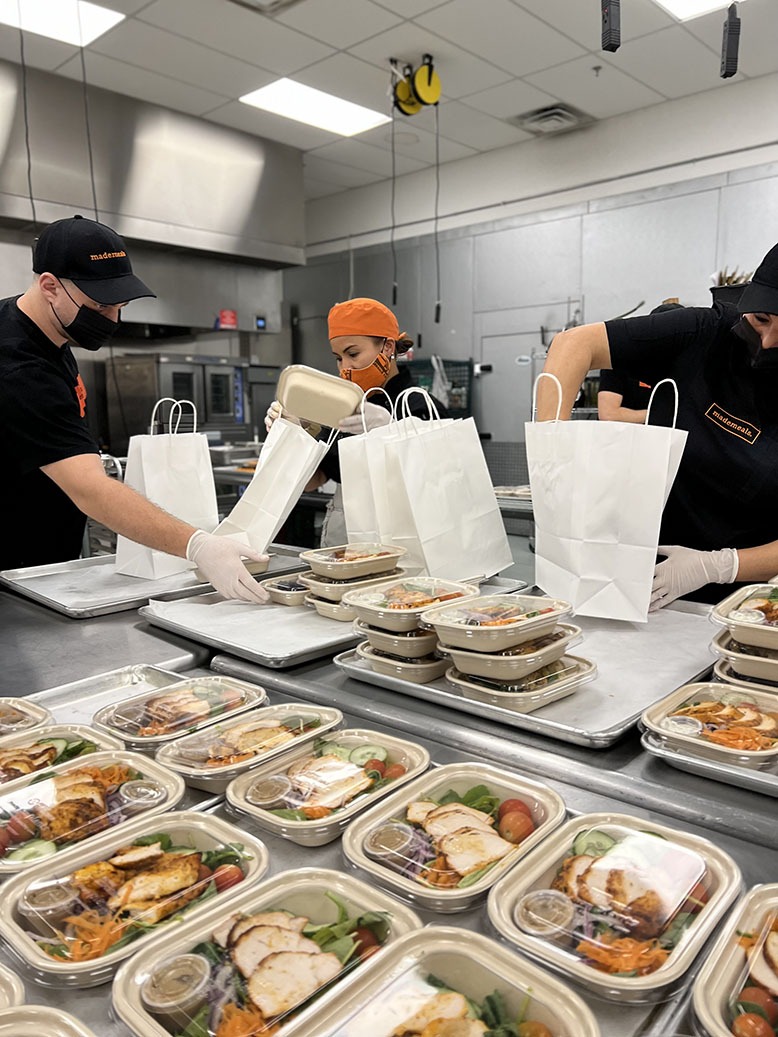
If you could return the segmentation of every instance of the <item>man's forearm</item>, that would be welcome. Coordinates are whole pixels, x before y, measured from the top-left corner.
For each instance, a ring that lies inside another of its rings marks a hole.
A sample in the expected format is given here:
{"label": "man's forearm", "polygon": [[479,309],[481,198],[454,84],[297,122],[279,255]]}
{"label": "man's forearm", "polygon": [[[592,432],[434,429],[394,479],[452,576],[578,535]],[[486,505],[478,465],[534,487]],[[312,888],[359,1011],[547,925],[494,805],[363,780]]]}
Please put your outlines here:
{"label": "man's forearm", "polygon": [[185,557],[188,542],[196,528],[174,517],[138,493],[130,487],[106,477],[104,486],[97,492],[93,491],[82,510],[92,518],[118,533],[138,543],[180,557]]}
{"label": "man's forearm", "polygon": [[760,582],[769,580],[778,574],[778,540],[756,547],[744,549],[738,549],[739,564],[737,578],[738,582]]}

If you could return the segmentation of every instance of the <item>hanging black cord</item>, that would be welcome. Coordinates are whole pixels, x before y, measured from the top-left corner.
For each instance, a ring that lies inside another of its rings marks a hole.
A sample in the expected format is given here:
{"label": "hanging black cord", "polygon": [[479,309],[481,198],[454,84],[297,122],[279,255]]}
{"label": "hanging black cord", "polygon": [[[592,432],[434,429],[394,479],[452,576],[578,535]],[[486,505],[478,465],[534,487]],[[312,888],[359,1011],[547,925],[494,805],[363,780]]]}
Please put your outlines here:
{"label": "hanging black cord", "polygon": [[396,214],[395,210],[396,192],[396,143],[395,139],[396,117],[395,105],[392,106],[391,141],[391,211],[390,215],[391,221],[390,242],[392,261],[392,305],[396,306],[398,293],[397,274],[397,259],[395,243],[395,236]]}
{"label": "hanging black cord", "polygon": [[436,102],[435,107],[435,175],[436,179],[434,213],[434,239],[436,274],[436,297],[434,323],[440,323],[441,309],[441,284],[439,238],[438,233],[439,204],[440,186],[440,155],[439,106]]}
{"label": "hanging black cord", "polygon": [[[95,220],[99,222],[99,216],[96,191],[89,111],[88,96],[88,90],[85,61],[85,49],[82,43],[79,48],[80,57],[85,129],[86,135],[92,197]],[[83,41],[80,12],[80,7],[77,2],[76,7],[78,19],[79,41]]]}
{"label": "hanging black cord", "polygon": [[20,0],[17,0],[17,9],[19,21],[20,60],[22,76],[22,93],[27,172],[28,196],[30,200],[33,224],[37,224],[37,215],[32,185],[32,168],[28,107],[27,67],[26,63],[24,33],[22,26],[21,7]]}

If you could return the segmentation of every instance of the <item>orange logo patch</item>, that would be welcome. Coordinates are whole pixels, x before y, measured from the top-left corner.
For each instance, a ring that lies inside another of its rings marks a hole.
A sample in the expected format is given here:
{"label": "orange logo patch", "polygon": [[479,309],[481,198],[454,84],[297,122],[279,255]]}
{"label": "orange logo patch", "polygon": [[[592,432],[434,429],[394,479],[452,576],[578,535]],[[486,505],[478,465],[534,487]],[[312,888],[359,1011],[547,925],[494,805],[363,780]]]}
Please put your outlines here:
{"label": "orange logo patch", "polygon": [[80,374],[79,374],[74,388],[80,409],[80,416],[81,418],[85,417],[87,394],[86,386],[85,385]]}
{"label": "orange logo patch", "polygon": [[751,423],[733,416],[716,404],[712,404],[704,414],[709,420],[731,434],[743,440],[750,445],[754,444],[761,433],[760,429]]}

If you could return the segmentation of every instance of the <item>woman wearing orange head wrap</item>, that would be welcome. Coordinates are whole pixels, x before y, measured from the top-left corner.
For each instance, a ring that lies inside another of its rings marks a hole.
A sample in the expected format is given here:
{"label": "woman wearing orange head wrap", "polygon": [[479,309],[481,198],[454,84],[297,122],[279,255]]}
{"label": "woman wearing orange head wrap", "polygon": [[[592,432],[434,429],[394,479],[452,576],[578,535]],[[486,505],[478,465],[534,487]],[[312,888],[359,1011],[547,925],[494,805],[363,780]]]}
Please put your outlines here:
{"label": "woman wearing orange head wrap", "polygon": [[[328,314],[328,332],[331,349],[341,377],[354,382],[364,390],[382,388],[387,395],[374,392],[371,402],[364,403],[364,420],[368,430],[388,424],[391,417],[390,408],[402,392],[412,385],[409,369],[397,365],[397,356],[406,353],[413,345],[413,341],[399,329],[397,317],[378,300],[358,298],[335,304]],[[337,489],[328,505],[321,538],[321,546],[333,546],[346,543],[348,539],[344,520],[340,487],[340,469],[337,444],[327,455],[307,489],[314,489],[330,479],[337,483]],[[337,430],[344,434],[362,434],[364,429],[361,413],[342,420]],[[408,399],[410,414],[426,419],[429,415],[428,406],[421,395],[413,394]],[[275,401],[269,409],[265,421],[267,428],[281,413],[280,405]],[[442,417],[446,415],[445,409],[439,401],[434,401]]]}

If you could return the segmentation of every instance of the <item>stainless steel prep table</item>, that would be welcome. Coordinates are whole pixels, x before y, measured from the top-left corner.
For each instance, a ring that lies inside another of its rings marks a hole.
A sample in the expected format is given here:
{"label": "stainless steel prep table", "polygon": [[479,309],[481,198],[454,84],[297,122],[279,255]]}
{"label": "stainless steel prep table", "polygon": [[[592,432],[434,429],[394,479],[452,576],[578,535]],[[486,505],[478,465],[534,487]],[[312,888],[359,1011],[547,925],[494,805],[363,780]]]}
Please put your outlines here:
{"label": "stainless steel prep table", "polygon": [[[610,1004],[583,994],[597,1016],[604,1037],[665,1037],[677,1031],[685,1033],[683,1023],[687,1007],[689,990],[688,985],[672,1003],[656,1006],[631,1006]],[[48,990],[26,981],[27,1002],[62,1007],[79,1018],[102,1037],[126,1037],[130,1033],[122,1024],[108,1019],[108,986],[84,990]],[[256,834],[266,843],[270,856],[269,877],[297,867],[309,865],[347,870],[339,841],[313,849],[307,849],[255,829]],[[569,809],[575,813],[604,811],[633,813],[668,823],[667,817],[658,812],[644,809],[631,810],[609,797],[600,795],[580,783],[569,785],[556,780],[546,782],[561,795]],[[747,888],[775,871],[776,856],[774,852],[728,835],[716,837],[716,844],[731,854],[740,865]],[[455,925],[496,938],[483,905],[458,915],[443,915],[415,908],[425,923]],[[461,761],[465,754],[438,741],[419,737],[418,741],[429,750],[436,765]],[[709,838],[711,833],[690,824],[683,824],[684,829]],[[221,805],[213,812],[235,823]],[[358,722],[359,717],[346,715],[343,722],[350,726]],[[377,722],[373,725],[380,731],[392,731],[392,727]],[[0,949],[0,961],[10,964],[5,952]],[[272,699],[277,702],[286,697],[276,693]],[[491,755],[481,754],[481,759],[490,759]]]}

